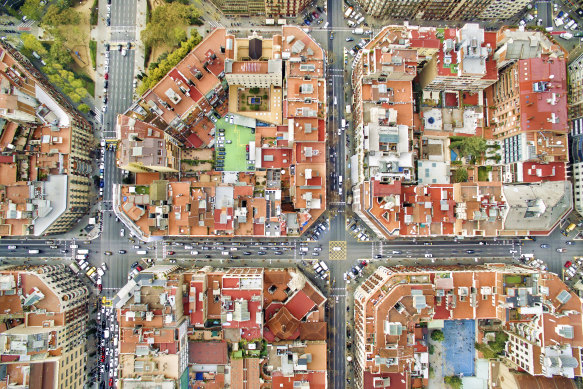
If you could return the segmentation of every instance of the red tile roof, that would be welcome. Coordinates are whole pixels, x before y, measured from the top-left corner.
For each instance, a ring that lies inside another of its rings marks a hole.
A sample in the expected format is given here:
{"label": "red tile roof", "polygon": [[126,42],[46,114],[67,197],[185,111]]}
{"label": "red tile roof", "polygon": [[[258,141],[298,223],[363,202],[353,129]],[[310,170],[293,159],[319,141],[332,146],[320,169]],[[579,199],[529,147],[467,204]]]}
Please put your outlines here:
{"label": "red tile roof", "polygon": [[227,342],[189,342],[189,363],[200,364],[212,364],[225,365],[228,363]]}
{"label": "red tile roof", "polygon": [[551,181],[561,181],[565,180],[565,162],[554,162],[545,164],[532,162],[525,162],[523,165],[523,182],[532,183],[530,182]]}
{"label": "red tile roof", "polygon": [[300,321],[309,311],[313,309],[316,305],[308,296],[307,294],[300,290],[286,303],[285,307]]}

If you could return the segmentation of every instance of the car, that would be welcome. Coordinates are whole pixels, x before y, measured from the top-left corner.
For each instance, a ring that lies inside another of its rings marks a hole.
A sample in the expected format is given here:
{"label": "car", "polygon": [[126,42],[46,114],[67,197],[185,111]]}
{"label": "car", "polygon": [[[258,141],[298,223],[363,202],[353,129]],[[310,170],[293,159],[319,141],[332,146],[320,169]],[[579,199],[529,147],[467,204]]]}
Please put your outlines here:
{"label": "car", "polygon": [[304,19],[304,24],[308,26],[311,24],[309,19],[305,18],[307,19]]}
{"label": "car", "polygon": [[105,73],[104,75],[104,79],[107,80],[108,80],[109,76],[108,73]]}
{"label": "car", "polygon": [[258,253],[256,254],[261,255],[266,255],[266,251],[258,251]]}
{"label": "car", "polygon": [[109,26],[111,25],[111,18],[107,18],[106,21],[106,25]]}
{"label": "car", "polygon": [[320,6],[316,6],[316,10],[321,14],[325,12],[324,11]]}
{"label": "car", "polygon": [[468,254],[472,254],[476,251],[474,250],[469,249],[469,250],[464,251]]}
{"label": "car", "polygon": [[126,229],[122,228],[120,230],[120,237],[124,237],[125,235],[125,230]]}
{"label": "car", "polygon": [[430,242],[424,242],[424,245],[429,246],[427,245],[431,245],[434,243]]}
{"label": "car", "polygon": [[572,262],[570,261],[566,261],[564,265],[566,269],[567,268],[568,268],[572,266]]}
{"label": "car", "polygon": [[101,268],[105,271],[109,270],[108,269],[107,265],[105,262],[101,264]]}
{"label": "car", "polygon": [[568,245],[575,245],[575,242],[571,241],[566,241],[565,243]]}
{"label": "car", "polygon": [[112,254],[112,252],[110,251],[106,251],[103,253],[107,256],[111,256]]}
{"label": "car", "polygon": [[131,268],[134,268],[139,265],[139,262],[138,261],[134,262],[131,266]]}
{"label": "car", "polygon": [[126,254],[126,250],[118,250],[118,253],[121,254]]}
{"label": "car", "polygon": [[143,268],[139,265],[137,266],[135,267],[137,268],[135,268],[138,272],[143,270]]}
{"label": "car", "polygon": [[167,255],[174,255],[175,253],[175,251],[169,251],[168,250]]}
{"label": "car", "polygon": [[249,145],[246,145],[246,152],[249,152]]}
{"label": "car", "polygon": [[56,245],[50,245],[49,247],[52,249],[57,249],[60,248]]}
{"label": "car", "polygon": [[313,10],[312,15],[315,19],[319,18],[319,14],[315,11],[314,12]]}
{"label": "car", "polygon": [[239,259],[240,257],[236,255],[232,255],[231,253],[230,258],[233,259]]}
{"label": "car", "polygon": [[113,378],[111,378],[113,377],[109,378],[109,387],[113,387]]}
{"label": "car", "polygon": [[200,253],[198,251],[194,250],[189,253],[192,255],[197,255]]}
{"label": "car", "polygon": [[424,254],[425,258],[432,258],[433,256],[433,255],[429,253],[425,253],[427,254]]}
{"label": "car", "polygon": [[565,248],[557,248],[556,251],[560,253],[563,253],[567,251],[567,249]]}
{"label": "car", "polygon": [[550,248],[550,245],[548,244],[542,244],[541,243],[540,248]]}
{"label": "car", "polygon": [[366,260],[362,260],[364,261],[361,261],[361,265],[364,267],[368,266],[368,262]]}
{"label": "car", "polygon": [[248,251],[244,251],[243,254],[246,255],[251,255],[252,253]]}
{"label": "car", "polygon": [[334,38],[334,32],[331,32],[330,36],[330,40],[333,40]]}
{"label": "car", "polygon": [[126,46],[129,51],[131,48],[131,42],[128,41]]}
{"label": "car", "polygon": [[348,37],[344,40],[346,40],[346,42],[350,42],[354,41],[354,38],[352,37]]}
{"label": "car", "polygon": [[384,257],[380,254],[376,254],[375,257],[376,259],[380,259]]}
{"label": "car", "polygon": [[121,52],[121,55],[125,57],[127,54],[127,49],[125,48],[123,48]]}
{"label": "car", "polygon": [[274,255],[283,255],[283,252],[281,251],[276,251],[275,250]]}
{"label": "car", "polygon": [[392,250],[392,254],[402,254],[402,251],[400,250]]}

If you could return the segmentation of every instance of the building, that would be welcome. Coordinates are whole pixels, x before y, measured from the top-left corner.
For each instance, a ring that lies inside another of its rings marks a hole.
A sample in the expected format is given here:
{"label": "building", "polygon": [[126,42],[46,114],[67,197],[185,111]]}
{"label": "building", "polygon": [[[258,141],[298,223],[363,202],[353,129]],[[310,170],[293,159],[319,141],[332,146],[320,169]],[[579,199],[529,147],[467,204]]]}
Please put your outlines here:
{"label": "building", "polygon": [[96,145],[91,126],[27,59],[9,45],[0,42],[0,147],[2,154],[0,161],[1,182],[0,197],[0,236],[42,235],[67,232],[83,216],[88,213],[92,200],[96,199],[91,189],[94,158],[93,151]]}
{"label": "building", "polygon": [[[228,269],[215,269],[209,266],[189,269],[158,265],[143,271],[121,289],[113,301],[120,322],[119,345],[120,357],[119,374],[121,386],[132,388],[157,387],[168,388],[209,387],[257,388],[270,381],[280,387],[291,387],[308,383],[313,388],[323,389],[327,388],[326,371],[326,342],[327,336],[324,304],[326,300],[322,293],[297,269],[232,268]],[[265,366],[260,363],[263,358],[266,362]]]}
{"label": "building", "polygon": [[144,172],[178,172],[180,161],[180,143],[175,139],[163,131],[156,127],[143,122],[137,119],[131,118],[124,115],[119,115],[117,119],[116,132],[117,139],[120,139],[121,146],[117,149],[118,154],[117,159],[118,168],[130,171],[135,173]]}
{"label": "building", "polygon": [[268,17],[294,17],[301,13],[310,3],[308,0],[253,0],[249,1],[239,0],[213,0],[213,2],[226,16],[250,16],[265,15]]}
{"label": "building", "polygon": [[423,68],[419,76],[419,82],[422,89],[430,91],[439,91],[460,90],[472,92],[479,92],[496,82],[498,78],[496,66],[496,62],[493,58],[494,49],[496,45],[496,32],[486,31],[474,23],[466,23],[463,28],[445,28],[439,38],[441,42],[440,49]]}
{"label": "building", "polygon": [[326,210],[326,84],[324,78],[324,51],[301,28],[283,26],[279,32],[264,36],[254,33],[248,36],[227,34],[225,29],[215,29],[154,87],[143,94],[118,120],[118,166],[135,173],[135,184],[114,186],[114,209],[129,229],[145,241],[161,236],[298,236]]}
{"label": "building", "polygon": [[[446,336],[451,336],[466,328],[466,333],[459,335],[468,343],[469,353],[462,356],[470,362],[471,371],[465,371],[464,376],[474,375],[474,342],[480,343],[497,332],[504,332],[508,337],[505,360],[510,366],[534,376],[571,378],[582,375],[581,352],[583,345],[583,333],[581,329],[581,303],[579,297],[568,289],[557,275],[520,265],[489,264],[469,267],[454,266],[379,268],[357,288],[354,298],[354,363],[357,388],[387,388],[399,381],[399,387],[411,387],[411,383],[426,381],[429,376],[427,362],[429,332],[433,329],[442,329]],[[450,364],[453,355],[444,355]],[[448,335],[448,328],[455,329]]]}
{"label": "building", "polygon": [[175,266],[164,266],[158,265],[142,271],[119,291],[113,301],[114,306],[117,310],[117,317],[119,324],[119,385],[125,388],[140,388],[149,387],[168,388],[183,387],[180,383],[188,380],[188,355],[187,336],[188,319],[184,311],[183,290],[183,280]]}
{"label": "building", "polygon": [[[401,236],[483,236],[548,234],[571,209],[572,197],[567,174],[566,107],[564,51],[541,33],[507,29],[496,32],[486,32],[474,24],[467,24],[461,29],[439,29],[406,25],[386,27],[355,56],[352,76],[353,92],[352,120],[355,128],[355,154],[351,158],[352,209],[380,238],[391,238]],[[485,139],[485,150],[478,160],[472,162],[472,155],[461,158],[459,145],[476,136]],[[467,178],[458,179],[456,172],[466,169]],[[519,74],[525,79],[522,85],[512,79]],[[420,88],[419,99],[416,103],[412,91]],[[536,197],[544,194],[550,194],[542,200]],[[522,223],[526,217],[530,222],[527,226]]]}
{"label": "building", "polygon": [[574,200],[575,208],[580,215],[583,215],[583,54],[568,63],[569,90],[568,93],[568,108],[570,123],[570,130],[571,164],[573,176],[574,196]]}
{"label": "building", "polygon": [[0,356],[2,362],[2,374],[0,378],[0,386],[8,388],[15,387],[67,388],[76,389],[85,386],[87,373],[86,326],[89,319],[88,310],[89,290],[63,265],[46,265],[37,267],[5,266],[0,268]]}
{"label": "building", "polygon": [[530,2],[526,0],[447,0],[443,1],[425,0],[357,0],[366,12],[375,17],[386,15],[398,19],[403,19],[412,21],[417,20],[460,20],[464,21],[508,19],[512,17],[527,6]]}

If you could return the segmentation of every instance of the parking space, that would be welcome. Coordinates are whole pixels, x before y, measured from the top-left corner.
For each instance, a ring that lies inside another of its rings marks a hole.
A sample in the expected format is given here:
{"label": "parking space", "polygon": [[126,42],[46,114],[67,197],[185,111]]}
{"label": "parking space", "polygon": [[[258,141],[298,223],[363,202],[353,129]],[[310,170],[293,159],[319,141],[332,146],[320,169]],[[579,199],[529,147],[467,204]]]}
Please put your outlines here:
{"label": "parking space", "polygon": [[215,146],[216,170],[235,171],[255,171],[254,163],[250,162],[250,142],[254,142],[255,138],[254,129],[229,123],[226,118],[231,115],[226,115],[226,117],[219,120],[215,123],[216,129],[216,136],[217,142]]}

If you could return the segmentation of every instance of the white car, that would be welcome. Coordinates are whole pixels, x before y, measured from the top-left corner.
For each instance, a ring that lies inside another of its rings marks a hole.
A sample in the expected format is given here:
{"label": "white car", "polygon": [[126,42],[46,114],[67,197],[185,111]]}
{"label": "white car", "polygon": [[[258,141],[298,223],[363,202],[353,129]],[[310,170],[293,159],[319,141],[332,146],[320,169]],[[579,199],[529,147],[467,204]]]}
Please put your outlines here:
{"label": "white car", "polygon": [[127,49],[125,48],[123,48],[121,52],[121,55],[125,57],[127,54]]}
{"label": "white car", "polygon": [[123,228],[121,229],[120,230],[120,237],[124,237],[125,235],[125,229]]}
{"label": "white car", "polygon": [[194,250],[189,253],[192,255],[197,255],[200,253],[198,251]]}
{"label": "white car", "polygon": [[108,269],[107,265],[105,262],[101,264],[101,268],[105,271],[109,270]]}

